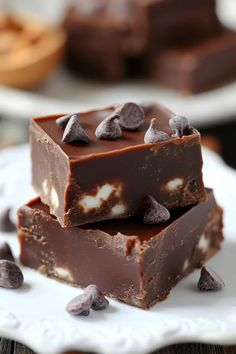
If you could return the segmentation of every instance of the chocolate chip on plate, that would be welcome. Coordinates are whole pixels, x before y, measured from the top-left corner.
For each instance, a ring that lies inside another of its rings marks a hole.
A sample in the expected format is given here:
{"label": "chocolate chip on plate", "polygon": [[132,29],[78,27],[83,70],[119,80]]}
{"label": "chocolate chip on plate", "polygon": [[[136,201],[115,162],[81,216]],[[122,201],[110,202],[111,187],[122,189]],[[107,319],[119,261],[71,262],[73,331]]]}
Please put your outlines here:
{"label": "chocolate chip on plate", "polygon": [[12,232],[16,230],[16,228],[15,224],[11,221],[10,214],[11,210],[10,208],[6,208],[6,209],[1,210],[0,217],[0,231],[7,232]]}
{"label": "chocolate chip on plate", "polygon": [[114,112],[120,115],[119,123],[122,129],[134,131],[139,129],[144,122],[145,116],[144,110],[141,106],[137,104],[132,102],[128,102],[118,107]]}
{"label": "chocolate chip on plate", "polygon": [[213,270],[209,267],[202,267],[200,277],[198,283],[198,289],[201,291],[218,291],[222,289],[225,285],[223,281],[219,275]]}
{"label": "chocolate chip on plate", "polygon": [[91,284],[86,288],[84,289],[85,293],[91,294],[93,299],[92,306],[90,307],[94,310],[99,311],[97,310],[102,310],[108,307],[109,303],[109,302],[105,297],[99,288],[95,285]]}
{"label": "chocolate chip on plate", "polygon": [[144,139],[145,144],[158,143],[156,142],[164,141],[170,139],[169,135],[166,133],[157,129],[157,120],[158,119],[155,118],[151,119],[150,125],[148,129],[145,134]]}
{"label": "chocolate chip on plate", "polygon": [[14,257],[11,249],[8,243],[6,242],[4,242],[0,244],[0,260],[7,260],[9,261],[14,262]]}
{"label": "chocolate chip on plate", "polygon": [[157,224],[165,222],[169,220],[170,216],[169,210],[157,202],[153,197],[149,195],[147,198],[147,204],[149,208],[147,210],[144,215],[143,222],[146,224]]}
{"label": "chocolate chip on plate", "polygon": [[87,134],[84,130],[80,124],[79,119],[79,115],[75,114],[71,116],[65,128],[64,133],[62,139],[63,142],[68,143],[68,144],[77,142],[78,143],[89,143],[90,141],[90,139]]}
{"label": "chocolate chip on plate", "polygon": [[0,260],[0,287],[6,288],[9,289],[17,289],[21,287],[23,283],[24,279],[22,272],[18,266],[13,262],[6,260]]}
{"label": "chocolate chip on plate", "polygon": [[84,289],[84,293],[76,297],[69,302],[66,307],[67,312],[75,316],[79,315],[88,316],[90,312],[90,308],[96,311],[106,309],[109,304],[109,302],[104,296],[100,289],[95,285],[90,285]]}
{"label": "chocolate chip on plate", "polygon": [[[56,119],[56,124],[61,127],[63,128],[67,127],[66,126],[73,114],[69,114],[70,115],[67,115],[60,117]],[[79,113],[75,113],[74,115],[80,116],[79,115]]]}
{"label": "chocolate chip on plate", "polygon": [[180,115],[176,115],[170,119],[169,124],[174,134],[174,136],[178,137],[182,137],[184,135],[188,135],[191,133],[192,129],[189,124],[188,119],[185,117]]}
{"label": "chocolate chip on plate", "polygon": [[79,295],[71,300],[67,305],[66,308],[67,312],[75,316],[80,315],[87,316],[89,315],[92,304],[92,299],[93,301],[92,295],[87,293],[85,293],[80,295]]}
{"label": "chocolate chip on plate", "polygon": [[115,140],[121,137],[122,134],[121,129],[119,125],[119,118],[120,118],[118,114],[112,114],[111,116],[106,118],[100,123],[96,129],[95,134],[97,138],[105,140]]}

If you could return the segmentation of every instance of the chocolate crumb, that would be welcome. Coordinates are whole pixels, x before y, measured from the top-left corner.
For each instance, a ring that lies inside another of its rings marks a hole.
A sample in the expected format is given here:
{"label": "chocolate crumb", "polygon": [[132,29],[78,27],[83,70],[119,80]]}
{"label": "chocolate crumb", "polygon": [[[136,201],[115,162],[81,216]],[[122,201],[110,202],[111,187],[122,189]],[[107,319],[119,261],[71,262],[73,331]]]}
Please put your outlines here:
{"label": "chocolate crumb", "polygon": [[114,112],[120,115],[119,123],[122,129],[134,131],[139,129],[144,122],[145,116],[144,110],[141,106],[137,104],[132,102],[128,102],[117,108]]}
{"label": "chocolate crumb", "polygon": [[146,224],[157,224],[165,222],[169,220],[170,216],[169,210],[157,202],[153,197],[149,195],[147,198],[147,203],[149,207],[146,212],[144,216],[143,221]]}
{"label": "chocolate crumb", "polygon": [[198,283],[198,289],[201,291],[217,291],[222,290],[222,289],[225,285],[223,281],[219,275],[213,270],[209,267],[202,267],[200,277]]}
{"label": "chocolate crumb", "polygon": [[79,122],[79,115],[75,114],[71,116],[65,128],[64,133],[62,139],[62,141],[69,144],[72,143],[89,143],[90,141],[90,139],[82,127]]}
{"label": "chocolate crumb", "polygon": [[109,304],[109,302],[104,296],[100,289],[95,285],[90,285],[84,289],[84,293],[76,297],[69,302],[66,307],[67,312],[75,316],[79,315],[88,316],[90,312],[90,308],[96,311],[106,309]]}
{"label": "chocolate crumb", "polygon": [[[67,127],[66,126],[73,114],[68,114],[70,115],[67,115],[60,117],[56,119],[56,124],[61,127],[63,128]],[[77,115],[79,118],[79,113],[75,113],[74,115]]]}
{"label": "chocolate crumb", "polygon": [[115,140],[121,137],[122,133],[119,124],[118,119],[121,117],[117,114],[114,114],[109,117],[104,119],[98,126],[95,132],[96,137],[100,139],[107,140]]}
{"label": "chocolate crumb", "polygon": [[188,135],[191,133],[192,129],[189,124],[188,119],[185,117],[180,115],[176,115],[169,120],[169,124],[174,134],[172,134],[176,137],[181,137],[184,135]]}
{"label": "chocolate crumb", "polygon": [[7,232],[12,232],[16,230],[16,228],[15,224],[11,221],[10,214],[11,210],[10,208],[6,208],[1,211],[0,218],[0,231]]}
{"label": "chocolate crumb", "polygon": [[7,260],[13,262],[15,261],[12,251],[8,243],[4,242],[0,244],[0,260]]}
{"label": "chocolate crumb", "polygon": [[21,287],[23,283],[24,280],[23,275],[19,267],[13,262],[6,260],[0,260],[0,287],[6,288],[9,289],[17,289]]}
{"label": "chocolate crumb", "polygon": [[158,143],[156,142],[164,141],[170,139],[169,135],[166,133],[157,129],[157,120],[158,119],[155,118],[151,119],[150,125],[148,129],[145,134],[144,139],[145,144]]}

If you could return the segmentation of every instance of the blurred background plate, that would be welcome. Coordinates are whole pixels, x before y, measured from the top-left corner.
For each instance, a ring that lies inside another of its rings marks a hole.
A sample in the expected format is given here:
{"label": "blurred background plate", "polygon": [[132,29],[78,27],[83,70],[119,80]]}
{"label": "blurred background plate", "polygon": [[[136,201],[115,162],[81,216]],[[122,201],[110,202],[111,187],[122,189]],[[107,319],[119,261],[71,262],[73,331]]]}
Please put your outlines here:
{"label": "blurred background plate", "polygon": [[[59,112],[71,112],[93,107],[120,101],[129,100],[141,101],[148,100],[155,100],[160,101],[175,111],[186,115],[193,123],[199,127],[208,126],[222,121],[234,119],[236,110],[236,82],[208,92],[192,96],[182,96],[176,92],[161,88],[156,85],[142,81],[127,81],[123,83],[115,84],[106,84],[84,80],[80,78],[75,79],[62,68],[56,72],[38,89],[31,91],[26,91],[13,89],[0,86],[0,115],[10,117],[16,119],[26,120],[30,117],[40,115]],[[15,0],[8,1],[0,0],[0,7],[20,12],[21,8],[27,8],[27,11],[32,12],[51,22],[55,23],[60,22],[65,8],[68,4],[69,0],[52,0],[49,2],[43,2],[39,0],[23,0],[19,1]],[[218,0],[218,12],[223,22],[231,27],[236,27],[236,0]]]}

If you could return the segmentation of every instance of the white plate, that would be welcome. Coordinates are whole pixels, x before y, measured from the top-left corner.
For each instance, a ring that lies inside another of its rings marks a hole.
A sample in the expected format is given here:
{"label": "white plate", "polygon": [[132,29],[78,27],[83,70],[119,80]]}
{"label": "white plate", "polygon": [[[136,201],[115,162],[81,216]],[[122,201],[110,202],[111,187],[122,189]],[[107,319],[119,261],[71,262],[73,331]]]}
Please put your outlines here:
{"label": "white plate", "polygon": [[[200,271],[195,271],[192,275],[180,282],[170,295],[167,300],[146,311],[123,304],[111,300],[109,308],[101,312],[94,312],[87,318],[71,318],[64,309],[66,304],[70,299],[78,294],[80,290],[49,279],[29,269],[23,268],[25,279],[25,284],[21,290],[10,290],[0,289],[0,335],[17,340],[27,345],[40,354],[58,354],[69,349],[89,351],[106,354],[141,354],[150,352],[163,346],[174,343],[192,341],[225,344],[236,344],[236,280],[235,276],[236,232],[235,214],[236,196],[236,175],[233,170],[225,166],[221,159],[210,151],[204,149],[204,174],[207,185],[215,188],[218,201],[225,209],[225,233],[226,239],[222,251],[209,262],[214,269],[222,276],[226,284],[226,288],[221,292],[209,294],[198,293],[196,286]],[[3,205],[11,204],[16,208],[34,194],[30,186],[30,166],[28,154],[28,146],[23,146],[0,152],[0,197]],[[9,235],[0,233],[0,241],[7,240],[18,254],[18,245],[15,235]]]}
{"label": "white plate", "polygon": [[[138,101],[149,100],[160,101],[177,112],[185,115],[190,119],[192,123],[202,126],[211,124],[236,117],[236,82],[212,91],[193,96],[181,96],[174,92],[143,81],[135,81],[112,85],[101,84],[79,79],[73,79],[65,70],[61,69],[50,77],[48,81],[36,91],[23,91],[0,87],[0,113],[6,116],[11,116],[15,118],[27,119],[32,116],[42,115],[59,112],[72,112],[81,109],[109,104],[114,101],[118,102],[130,100]],[[0,6],[6,7],[16,11],[21,11],[27,9],[27,11],[32,11],[52,21],[58,21],[62,16],[65,7],[69,0],[53,0],[46,2],[39,0],[13,0],[9,1],[5,0],[0,0]],[[236,4],[235,0],[218,0],[218,11],[221,18],[225,23],[236,28]]]}

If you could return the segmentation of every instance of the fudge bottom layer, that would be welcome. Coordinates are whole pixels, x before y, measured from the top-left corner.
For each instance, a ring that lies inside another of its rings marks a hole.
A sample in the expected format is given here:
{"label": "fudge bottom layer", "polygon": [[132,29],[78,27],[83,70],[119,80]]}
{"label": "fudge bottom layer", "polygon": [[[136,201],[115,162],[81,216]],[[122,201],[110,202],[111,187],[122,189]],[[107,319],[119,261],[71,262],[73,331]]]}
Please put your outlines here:
{"label": "fudge bottom layer", "polygon": [[20,258],[23,265],[36,269],[46,275],[73,285],[84,287],[92,283],[97,285],[106,295],[135,306],[147,308],[166,298],[172,288],[178,281],[203,263],[220,249],[222,238],[222,210],[217,205],[212,191],[208,191],[208,197],[206,201],[191,207],[179,208],[171,211],[171,219],[166,223],[153,226],[143,224],[141,219],[136,217],[122,220],[108,221],[72,228],[62,228],[56,219],[50,215],[48,207],[42,204],[39,199],[35,199],[19,209],[19,239],[21,247],[21,253]]}

